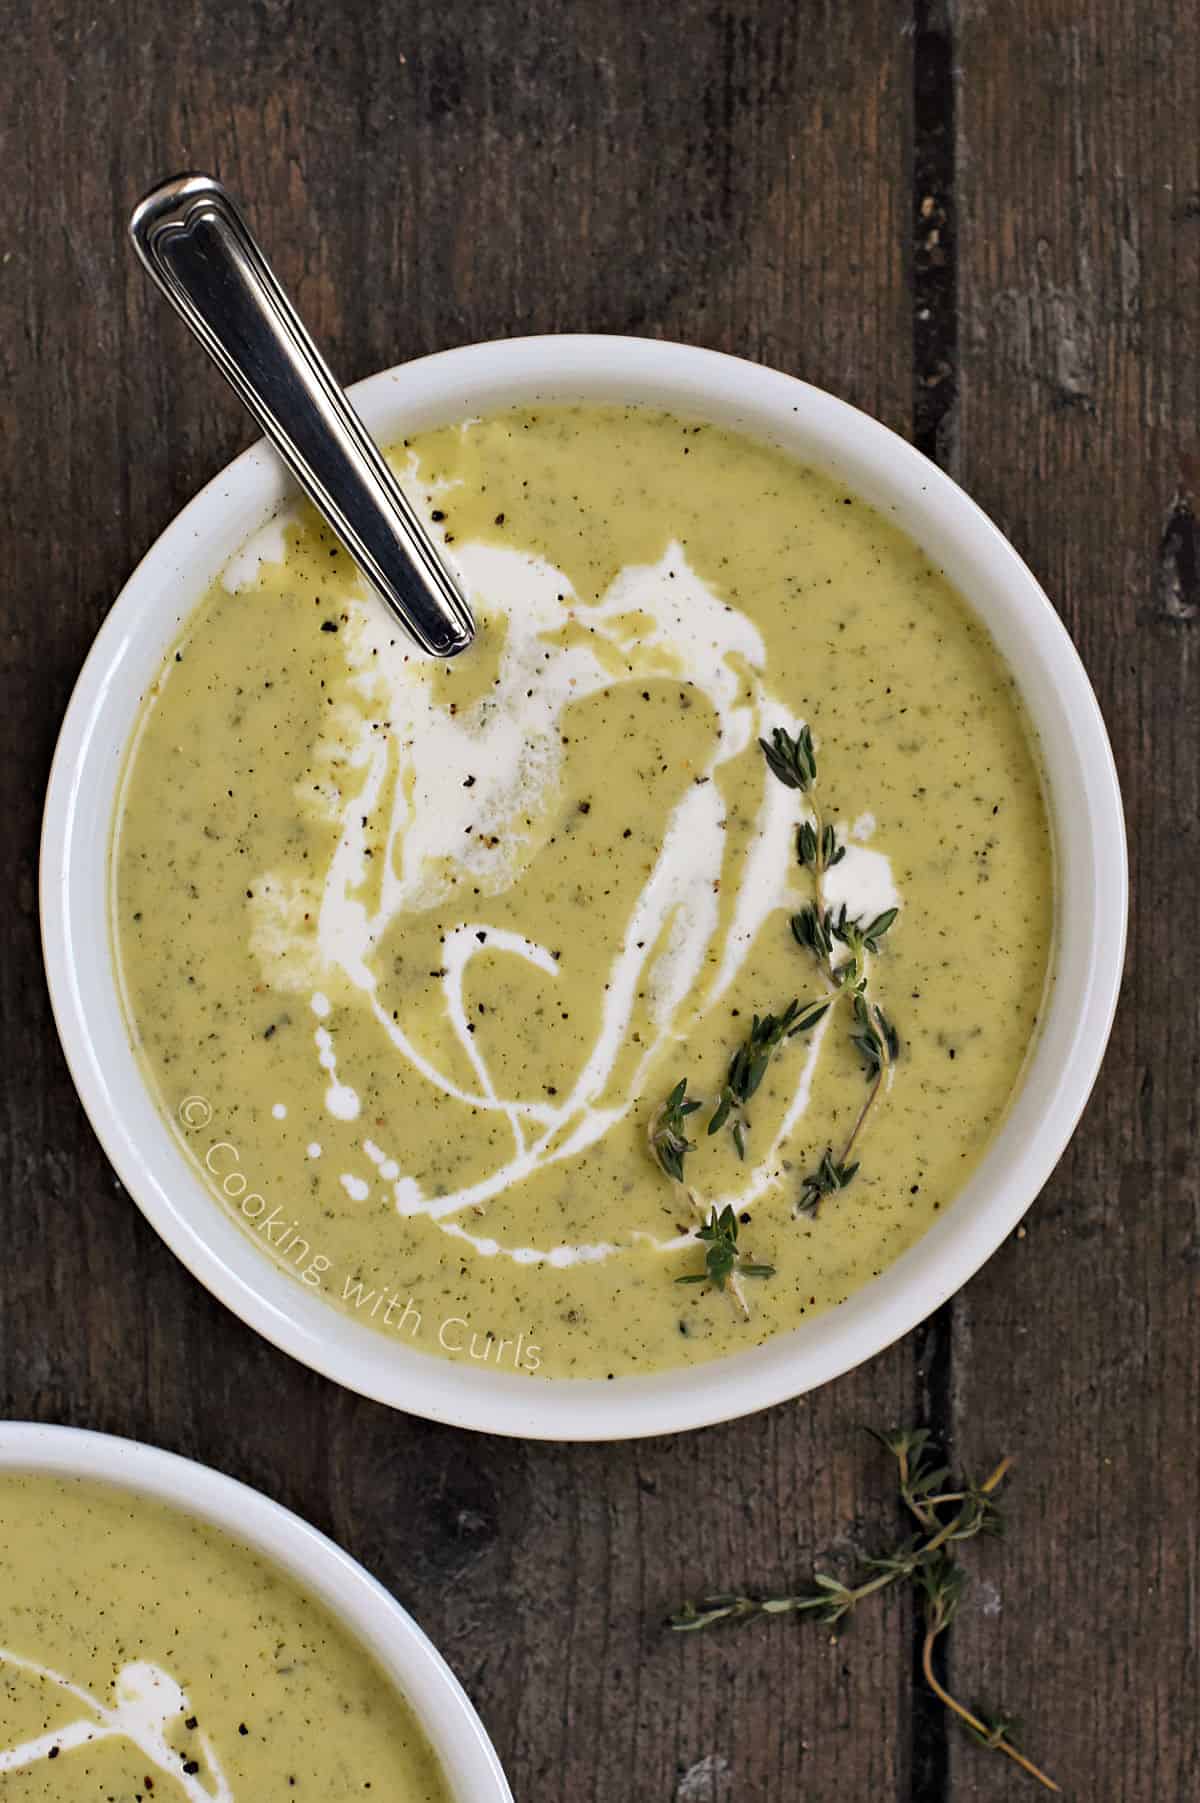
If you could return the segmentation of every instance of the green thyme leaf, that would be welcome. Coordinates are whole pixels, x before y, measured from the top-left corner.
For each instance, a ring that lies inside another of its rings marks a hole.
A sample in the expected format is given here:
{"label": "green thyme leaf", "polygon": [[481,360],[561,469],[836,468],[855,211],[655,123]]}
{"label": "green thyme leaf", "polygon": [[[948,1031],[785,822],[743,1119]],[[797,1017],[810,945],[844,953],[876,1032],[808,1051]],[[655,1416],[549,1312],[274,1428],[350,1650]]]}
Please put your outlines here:
{"label": "green thyme leaf", "polygon": [[809,905],[790,918],[790,928],[794,938],[801,947],[811,952],[818,961],[828,960],[832,951],[830,917],[814,906]]}
{"label": "green thyme leaf", "polygon": [[807,1005],[800,1013],[794,1025],[789,1029],[788,1036],[791,1037],[811,1031],[827,1013],[831,1005],[831,1001],[822,1001],[817,1003]]}
{"label": "green thyme leaf", "polygon": [[795,1212],[810,1218],[815,1218],[822,1200],[846,1187],[850,1183],[860,1167],[857,1161],[851,1163],[841,1162],[834,1159],[831,1147],[827,1147],[814,1173],[804,1179]]}
{"label": "green thyme leaf", "polygon": [[770,742],[760,738],[759,744],[772,774],[788,788],[805,792],[816,781],[816,765],[810,728],[806,725],[793,737],[780,727],[773,729]]}
{"label": "green thyme leaf", "polygon": [[707,1127],[707,1134],[714,1135],[725,1123],[734,1105],[734,1096],[732,1091],[727,1085],[723,1090],[717,1107],[712,1116]]}
{"label": "green thyme leaf", "polygon": [[786,1039],[811,1028],[820,1018],[828,1003],[802,1004],[794,998],[780,1014],[754,1015],[749,1033],[732,1055],[720,1097],[708,1124],[708,1135],[716,1134],[733,1114],[732,1131],[739,1157],[745,1158],[745,1122],[740,1112],[758,1091],[774,1054]]}
{"label": "green thyme leaf", "polygon": [[687,1098],[686,1077],[676,1085],[660,1109],[651,1129],[650,1142],[656,1157],[665,1174],[677,1183],[684,1183],[683,1160],[688,1151],[694,1149],[694,1142],[686,1138],[685,1123],[688,1116],[697,1111],[703,1105]]}
{"label": "green thyme leaf", "polygon": [[922,1598],[927,1624],[939,1633],[950,1624],[960,1605],[968,1582],[968,1575],[964,1568],[944,1553],[940,1551],[921,1563],[917,1569],[916,1580]]}
{"label": "green thyme leaf", "polygon": [[743,1261],[738,1253],[738,1220],[731,1205],[726,1205],[720,1212],[714,1205],[705,1224],[696,1231],[695,1238],[706,1247],[704,1272],[687,1274],[676,1278],[677,1283],[707,1282],[722,1291],[733,1274],[764,1279],[775,1274],[773,1266]]}
{"label": "green thyme leaf", "polygon": [[894,907],[878,915],[869,925],[861,929],[863,942],[871,952],[878,950],[878,941],[884,937],[896,920],[899,910]]}

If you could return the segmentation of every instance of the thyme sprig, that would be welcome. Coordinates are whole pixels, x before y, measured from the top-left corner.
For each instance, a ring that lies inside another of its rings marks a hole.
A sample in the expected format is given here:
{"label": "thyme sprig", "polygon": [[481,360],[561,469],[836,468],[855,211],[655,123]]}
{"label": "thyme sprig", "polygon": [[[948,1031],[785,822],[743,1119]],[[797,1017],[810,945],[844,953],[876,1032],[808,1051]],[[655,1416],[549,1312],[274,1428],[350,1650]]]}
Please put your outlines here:
{"label": "thyme sprig", "polygon": [[950,1549],[983,1533],[1001,1533],[1004,1520],[995,1494],[1010,1469],[1011,1459],[1003,1458],[982,1482],[962,1481],[955,1486],[948,1467],[935,1462],[927,1429],[903,1429],[874,1435],[896,1461],[900,1497],[921,1531],[880,1556],[866,1558],[859,1581],[849,1584],[832,1574],[814,1571],[811,1590],[760,1596],[727,1592],[684,1603],[667,1621],[676,1632],[694,1632],[721,1624],[740,1623],[759,1616],[805,1614],[826,1625],[838,1624],[868,1598],[902,1582],[914,1585],[923,1613],[922,1671],[932,1691],[982,1745],[1008,1757],[1051,1792],[1061,1788],[1020,1750],[1014,1739],[1014,1724],[1009,1718],[966,1707],[938,1679],[933,1663],[934,1646],[950,1625],[962,1601],[969,1577]]}
{"label": "thyme sprig", "polygon": [[684,1194],[694,1214],[702,1220],[692,1236],[705,1248],[705,1270],[677,1277],[677,1283],[708,1283],[718,1290],[729,1290],[744,1315],[751,1314],[741,1281],[742,1277],[765,1278],[774,1275],[774,1266],[756,1263],[743,1256],[738,1247],[738,1219],[731,1206],[709,1208],[684,1176],[684,1158],[695,1146],[686,1133],[686,1120],[703,1105],[688,1096],[686,1077],[680,1080],[651,1120],[648,1131],[649,1145],[662,1170]]}
{"label": "thyme sprig", "polygon": [[[791,917],[789,924],[796,942],[811,953],[823,967],[823,973],[834,988],[854,989],[865,976],[864,952],[877,953],[881,941],[897,918],[899,910],[894,907],[883,912],[865,924],[849,917],[846,904],[836,912],[809,905]],[[839,943],[847,948],[850,956],[834,963],[834,950]],[[841,846],[833,862],[837,862],[846,852]]]}
{"label": "thyme sprig", "polygon": [[782,728],[774,728],[770,742],[760,738],[759,743],[771,772],[786,787],[806,794],[816,781],[816,764],[811,729],[805,724],[793,738]]}
{"label": "thyme sprig", "polygon": [[795,1206],[795,1213],[806,1218],[815,1218],[824,1199],[847,1187],[859,1169],[859,1161],[835,1160],[830,1145],[822,1155],[816,1170],[803,1179],[800,1194]]}
{"label": "thyme sprig", "polygon": [[860,1167],[860,1161],[852,1159],[853,1150],[883,1090],[888,1072],[899,1054],[899,1036],[880,1008],[868,1003],[863,994],[855,993],[853,1000],[855,1024],[859,1030],[850,1036],[863,1059],[871,1087],[838,1158],[834,1159],[832,1146],[827,1146],[815,1170],[803,1180],[794,1211],[797,1216],[816,1218],[821,1201],[849,1185]]}
{"label": "thyme sprig", "polygon": [[685,1128],[686,1118],[701,1108],[703,1104],[687,1097],[687,1081],[684,1077],[674,1088],[652,1121],[650,1128],[650,1144],[654,1155],[666,1175],[678,1184],[684,1184],[683,1161],[687,1152],[694,1149],[694,1142],[687,1138]]}
{"label": "thyme sprig", "polygon": [[1003,1713],[992,1713],[970,1708],[954,1697],[939,1680],[933,1665],[933,1651],[938,1638],[948,1628],[958,1609],[967,1583],[967,1574],[954,1562],[940,1555],[921,1570],[918,1580],[922,1598],[925,1626],[921,1660],[923,1674],[930,1688],[943,1706],[959,1719],[976,1742],[985,1748],[1003,1753],[1045,1788],[1057,1794],[1062,1788],[1020,1749],[1015,1737],[1020,1728],[1017,1721]]}
{"label": "thyme sprig", "polygon": [[738,1247],[738,1219],[730,1205],[719,1211],[714,1204],[705,1225],[697,1230],[694,1237],[707,1247],[704,1272],[681,1275],[675,1281],[680,1284],[709,1283],[720,1291],[738,1277],[766,1278],[774,1275],[774,1266],[749,1261],[740,1254]]}
{"label": "thyme sprig", "polygon": [[[846,997],[852,1012],[850,1039],[862,1061],[869,1091],[839,1152],[828,1144],[814,1169],[802,1181],[793,1213],[815,1217],[822,1201],[848,1186],[861,1168],[853,1152],[902,1052],[899,1034],[869,991],[869,961],[897,920],[898,908],[888,908],[867,921],[851,917],[844,902],[837,911],[828,907],[823,879],[847,854],[834,825],[822,819],[817,792],[817,760],[811,729],[805,724],[793,735],[780,726],[758,742],[769,770],[786,788],[804,795],[809,814],[796,829],[796,859],[812,876],[813,900],[790,917],[790,931],[797,944],[811,954],[825,991],[804,1003],[795,997],[778,1013],[753,1014],[751,1027],[732,1055],[706,1127],[709,1139],[728,1126],[739,1158],[747,1158],[748,1106],[759,1090],[771,1061],[791,1038],[811,1032]],[[666,1176],[683,1189],[704,1226],[696,1235],[719,1231],[720,1215],[709,1211],[684,1177],[684,1158],[696,1148],[687,1131],[687,1119],[705,1104],[688,1096],[685,1080],[674,1087],[650,1123],[649,1149]],[[709,1258],[716,1256],[724,1279],[713,1287],[731,1287],[745,1309],[736,1259],[714,1241],[709,1244]],[[710,1281],[707,1271],[690,1280]]]}
{"label": "thyme sprig", "polygon": [[838,1156],[829,1145],[814,1170],[803,1179],[794,1211],[797,1216],[815,1217],[823,1200],[848,1186],[861,1167],[851,1155],[883,1092],[891,1070],[901,1054],[900,1038],[893,1024],[869,995],[869,957],[875,955],[898,917],[898,908],[888,908],[866,922],[849,916],[845,903],[836,912],[827,905],[823,878],[846,854],[834,827],[823,820],[817,796],[817,764],[810,729],[804,725],[794,737],[781,727],[775,728],[770,741],[758,741],[770,770],[785,786],[803,792],[813,817],[797,827],[797,859],[812,875],[814,900],[790,917],[790,931],[797,944],[809,953],[836,998],[850,996],[853,1016],[851,1041],[862,1057],[870,1091]]}
{"label": "thyme sprig", "polygon": [[788,1039],[812,1030],[824,1016],[831,1004],[826,1000],[802,1004],[794,997],[781,1014],[754,1015],[751,1028],[746,1038],[733,1054],[717,1106],[708,1123],[707,1132],[710,1136],[718,1132],[732,1116],[731,1132],[739,1158],[745,1159],[745,1107],[759,1088],[774,1052]]}
{"label": "thyme sprig", "polygon": [[857,1030],[851,1034],[851,1041],[862,1055],[869,1080],[874,1080],[899,1057],[900,1049],[898,1034],[878,1005],[868,1003],[863,993],[855,992],[853,999],[854,1024]]}

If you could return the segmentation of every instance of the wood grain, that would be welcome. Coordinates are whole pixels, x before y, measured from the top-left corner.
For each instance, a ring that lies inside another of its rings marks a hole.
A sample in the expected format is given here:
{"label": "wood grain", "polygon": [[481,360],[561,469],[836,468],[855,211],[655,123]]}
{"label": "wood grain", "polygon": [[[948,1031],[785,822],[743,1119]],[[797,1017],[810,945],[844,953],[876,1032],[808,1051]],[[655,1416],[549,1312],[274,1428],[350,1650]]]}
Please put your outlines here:
{"label": "wood grain", "polygon": [[[684,0],[655,10],[624,0],[410,0],[145,6],[0,0],[6,57],[0,69],[0,366],[9,410],[0,449],[0,782],[9,910],[0,963],[0,1410],[139,1436],[205,1460],[267,1490],[334,1535],[397,1592],[445,1650],[483,1712],[523,1803],[905,1800],[991,1803],[1030,1791],[1008,1765],[960,1740],[912,1681],[916,1628],[903,1600],[865,1614],[841,1639],[787,1621],[712,1641],[665,1636],[664,1609],[711,1580],[775,1586],[897,1533],[885,1470],[856,1425],[925,1415],[977,1467],[1003,1449],[1018,1454],[1011,1539],[972,1550],[980,1580],[948,1648],[948,1674],[964,1692],[1021,1710],[1030,1744],[1078,1799],[1176,1803],[1198,1796],[1195,1507],[1197,1421],[1196,924],[1200,593],[1200,184],[1195,113],[1200,26],[1184,0],[1068,7],[1065,0],[854,0]],[[916,439],[966,483],[1033,562],[1081,647],[1114,732],[1131,824],[1138,921],[1114,1047],[1083,1130],[1027,1225],[948,1309],[906,1343],[808,1401],[685,1438],[597,1449],[514,1444],[398,1417],[336,1389],[260,1343],[186,1277],[114,1182],[77,1105],[48,1016],[36,935],[36,847],[42,793],[57,725],[86,647],[132,564],[191,493],[251,438],[249,424],[136,270],[122,238],[129,205],[150,179],[182,166],[214,168],[244,200],[283,277],[345,379],[454,343],[519,332],[595,329],[684,338],[762,359],[826,385]]]}
{"label": "wood grain", "polygon": [[[963,1616],[950,1656],[954,1679],[1025,1714],[1028,1741],[1073,1796],[1182,1802],[1199,1796],[1196,1511],[1200,1321],[1197,1299],[1197,824],[1200,813],[1200,609],[1195,512],[1200,481],[1200,184],[1196,124],[1200,45],[1194,7],[1168,4],[1132,9],[1024,0],[1004,9],[960,2],[954,24],[958,75],[959,409],[949,450],[953,469],[1033,563],[1081,649],[1114,736],[1131,835],[1134,911],[1125,991],[1109,1059],[1081,1130],[1027,1225],[955,1302],[951,1361],[957,1451],[978,1465],[1002,1449],[1018,1454],[1010,1542],[981,1552],[985,1605]],[[1013,1779],[954,1739],[953,1796],[992,1801],[1013,1794]]]}

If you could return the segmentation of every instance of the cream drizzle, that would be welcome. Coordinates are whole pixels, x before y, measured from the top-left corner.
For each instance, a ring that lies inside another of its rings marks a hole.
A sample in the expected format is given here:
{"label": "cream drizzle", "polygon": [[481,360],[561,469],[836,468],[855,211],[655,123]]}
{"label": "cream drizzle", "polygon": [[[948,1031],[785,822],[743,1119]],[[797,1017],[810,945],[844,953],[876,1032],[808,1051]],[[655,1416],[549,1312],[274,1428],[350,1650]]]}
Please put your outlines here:
{"label": "cream drizzle", "polygon": [[[338,992],[355,991],[397,1053],[433,1087],[468,1107],[505,1116],[513,1144],[507,1159],[478,1181],[448,1195],[426,1196],[394,1156],[368,1139],[362,1146],[402,1216],[423,1216],[482,1255],[558,1266],[607,1258],[637,1240],[665,1250],[689,1242],[638,1234],[625,1244],[513,1246],[467,1228],[460,1220],[545,1166],[579,1156],[628,1112],[698,985],[720,918],[714,883],[722,868],[724,803],[712,775],[754,737],[795,721],[764,686],[765,647],[756,626],[703,583],[674,542],[657,564],[623,570],[598,605],[582,607],[561,570],[515,550],[478,543],[455,548],[458,567],[473,601],[508,626],[495,693],[454,715],[434,701],[421,656],[397,642],[388,615],[364,594],[351,603],[343,643],[362,709],[333,709],[333,732],[319,749],[334,770],[340,759],[365,775],[352,800],[323,785],[340,828],[335,853],[315,896],[272,874],[256,885],[254,944],[274,982],[310,982],[318,1061],[331,1078],[325,1105],[341,1121],[357,1117],[360,1098],[337,1074],[336,1009],[321,986],[321,973],[336,973]],[[519,881],[549,834],[560,785],[560,720],[569,704],[599,690],[662,675],[694,685],[712,705],[719,725],[703,776],[678,802],[608,978],[599,1035],[566,1097],[501,1095],[468,1023],[463,995],[470,962],[479,955],[518,957],[553,979],[562,966],[544,945],[480,919],[463,920],[445,936],[441,982],[446,1019],[475,1079],[459,1083],[418,1048],[378,999],[371,958],[398,914],[453,901],[452,871],[487,898]],[[799,900],[792,855],[798,798],[765,775],[753,841],[739,873],[735,906],[716,972],[703,989],[705,1011],[727,993],[768,915]],[[825,878],[828,901],[858,915],[900,905],[888,859],[863,843],[875,826],[869,814],[842,828],[847,855]],[[776,1183],[778,1152],[807,1107],[828,1016],[807,1043],[796,1089],[773,1143],[731,1203],[743,1208]],[[656,1033],[617,1098],[606,1095],[640,989],[648,990]],[[553,642],[570,619],[584,624],[609,654],[607,660],[586,641]],[[369,838],[382,865],[378,902],[369,908],[360,895],[370,873]],[[295,922],[315,904],[318,922],[316,956],[301,945]],[[628,615],[650,616],[652,629],[629,641]],[[345,1176],[342,1184],[355,1196],[361,1180]],[[388,826],[379,850],[381,810]]]}
{"label": "cream drizzle", "polygon": [[82,1746],[113,1737],[127,1738],[145,1761],[180,1786],[189,1803],[234,1803],[234,1796],[207,1735],[202,1729],[197,1732],[198,1747],[212,1780],[183,1770],[184,1757],[165,1737],[169,1723],[194,1713],[186,1693],[161,1667],[143,1660],[126,1664],[114,1678],[112,1703],[106,1703],[59,1672],[0,1647],[0,1669],[9,1665],[73,1697],[87,1712],[81,1718],[10,1748],[0,1748],[0,1772],[15,1771],[53,1759]]}

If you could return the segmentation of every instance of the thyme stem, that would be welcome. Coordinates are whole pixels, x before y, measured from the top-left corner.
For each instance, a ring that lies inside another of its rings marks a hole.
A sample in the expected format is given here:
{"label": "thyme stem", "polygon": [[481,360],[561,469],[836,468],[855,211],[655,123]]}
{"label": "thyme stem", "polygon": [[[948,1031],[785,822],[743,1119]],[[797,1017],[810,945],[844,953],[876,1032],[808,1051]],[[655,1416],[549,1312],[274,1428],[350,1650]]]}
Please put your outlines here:
{"label": "thyme stem", "polygon": [[[942,1704],[966,1723],[985,1745],[1005,1754],[1050,1791],[1060,1793],[1061,1787],[1011,1743],[1003,1730],[993,1730],[968,1708],[951,1695],[939,1681],[933,1668],[932,1657],[934,1645],[949,1623],[949,1616],[936,1600],[927,1603],[927,1627],[922,1648],[922,1668],[927,1683]],[[919,1504],[910,1503],[913,1513],[920,1517],[927,1516],[940,1504],[963,1500],[964,1492],[922,1498]],[[991,1494],[1003,1479],[1012,1463],[1011,1457],[1005,1457],[979,1488],[981,1495]],[[954,1522],[928,1543],[926,1553],[932,1553],[945,1543],[953,1526],[961,1520],[969,1507],[969,1493],[964,1493],[968,1499]],[[907,1483],[908,1471],[907,1450],[897,1453],[903,1485]]]}
{"label": "thyme stem", "polygon": [[985,1745],[1006,1755],[1043,1786],[1054,1793],[1061,1793],[1061,1787],[1008,1740],[1003,1732],[995,1734],[973,1712],[955,1698],[941,1685],[933,1669],[932,1656],[933,1647],[944,1628],[930,1624],[925,1634],[922,1651],[922,1670],[929,1687],[941,1703],[966,1723]]}
{"label": "thyme stem", "polygon": [[[825,825],[821,808],[815,794],[815,770],[813,787],[807,798],[812,817],[812,826],[816,847],[812,868],[814,899],[821,918],[825,918],[828,912],[825,902],[824,879],[828,866]],[[837,984],[832,971],[832,950],[825,961],[827,977],[832,987]]]}
{"label": "thyme stem", "polygon": [[844,1146],[840,1160],[844,1165],[849,1159],[858,1138],[864,1128],[884,1084],[888,1067],[886,1061],[881,1066]]}

